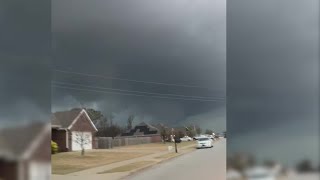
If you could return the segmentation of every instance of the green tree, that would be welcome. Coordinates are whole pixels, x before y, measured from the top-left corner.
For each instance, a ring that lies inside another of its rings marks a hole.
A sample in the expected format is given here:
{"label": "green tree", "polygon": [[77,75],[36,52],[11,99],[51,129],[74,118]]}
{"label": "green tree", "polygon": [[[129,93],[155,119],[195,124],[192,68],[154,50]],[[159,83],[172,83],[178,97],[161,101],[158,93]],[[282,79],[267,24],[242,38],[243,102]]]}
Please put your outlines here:
{"label": "green tree", "polygon": [[118,125],[114,123],[108,123],[108,125],[106,127],[102,128],[99,129],[97,135],[99,137],[111,137],[113,138],[120,135],[124,132],[124,128],[122,128]]}
{"label": "green tree", "polygon": [[100,111],[95,110],[91,108],[85,108],[86,111],[93,122],[97,122],[95,121],[99,120],[104,117],[103,113]]}
{"label": "green tree", "polygon": [[122,128],[116,124],[112,124],[112,126],[111,124],[107,130],[106,135],[107,133],[107,137],[111,137],[113,138],[119,135],[123,132]]}
{"label": "green tree", "polygon": [[[118,125],[113,123],[114,115],[112,112],[110,112],[105,115],[100,111],[90,108],[86,108],[85,110],[86,110],[91,119],[94,123],[95,124],[99,121],[98,131],[96,135],[96,136],[101,137],[115,137],[121,134],[124,130],[124,129],[119,126]],[[81,144],[81,139],[86,139],[84,138],[78,138],[80,139],[79,141]],[[134,116],[131,116],[132,120],[133,120]]]}

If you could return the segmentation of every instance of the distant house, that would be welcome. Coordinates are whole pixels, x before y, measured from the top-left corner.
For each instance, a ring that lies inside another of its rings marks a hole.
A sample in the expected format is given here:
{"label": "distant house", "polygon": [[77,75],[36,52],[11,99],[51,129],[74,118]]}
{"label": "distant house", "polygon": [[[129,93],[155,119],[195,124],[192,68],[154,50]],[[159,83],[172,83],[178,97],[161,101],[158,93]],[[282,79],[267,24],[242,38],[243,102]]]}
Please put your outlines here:
{"label": "distant house", "polygon": [[137,125],[132,129],[127,131],[126,132],[121,134],[121,136],[126,137],[151,137],[150,142],[161,142],[162,140],[159,129],[147,123],[143,122]]}
{"label": "distant house", "polygon": [[51,154],[50,141],[51,137],[50,130],[50,124],[36,123],[12,128],[2,129],[0,131],[0,179],[7,180],[49,180],[51,175]]}
{"label": "distant house", "polygon": [[57,112],[53,113],[51,118],[52,130],[52,140],[58,144],[60,152],[81,150],[81,145],[78,141],[79,135],[85,136],[86,140],[91,143],[84,144],[84,149],[93,149],[95,146],[93,140],[96,132],[98,131],[87,112],[83,109],[77,108],[69,111]]}
{"label": "distant house", "polygon": [[144,122],[141,123],[137,125],[132,129],[127,131],[120,136],[134,136],[151,135],[160,135],[160,130],[153,126]]}
{"label": "distant house", "polygon": [[169,132],[170,130],[171,132],[171,128],[161,123],[157,123],[159,124],[153,124],[151,125],[161,131],[163,129],[164,129]]}

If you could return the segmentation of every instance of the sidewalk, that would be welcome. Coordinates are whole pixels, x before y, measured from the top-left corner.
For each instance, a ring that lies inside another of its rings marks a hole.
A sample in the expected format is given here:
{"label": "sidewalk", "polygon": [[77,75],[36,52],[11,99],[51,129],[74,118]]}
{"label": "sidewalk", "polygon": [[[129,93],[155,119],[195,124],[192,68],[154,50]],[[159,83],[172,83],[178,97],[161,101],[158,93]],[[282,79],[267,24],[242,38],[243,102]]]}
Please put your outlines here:
{"label": "sidewalk", "polygon": [[[170,151],[159,152],[149,155],[132,159],[115,163],[110,164],[81,171],[64,175],[52,175],[52,180],[85,180],[90,179],[99,180],[103,180],[107,179],[114,180],[120,179],[129,175],[137,171],[154,165],[177,156],[190,152],[194,150],[195,150],[195,145],[189,145],[184,147],[178,148],[178,154],[174,153],[174,150],[169,152]],[[138,163],[141,162],[148,162],[148,164],[144,165],[132,170],[124,172],[120,172],[108,173],[98,174],[107,171],[111,171],[115,168],[117,168],[132,164],[133,163]]]}

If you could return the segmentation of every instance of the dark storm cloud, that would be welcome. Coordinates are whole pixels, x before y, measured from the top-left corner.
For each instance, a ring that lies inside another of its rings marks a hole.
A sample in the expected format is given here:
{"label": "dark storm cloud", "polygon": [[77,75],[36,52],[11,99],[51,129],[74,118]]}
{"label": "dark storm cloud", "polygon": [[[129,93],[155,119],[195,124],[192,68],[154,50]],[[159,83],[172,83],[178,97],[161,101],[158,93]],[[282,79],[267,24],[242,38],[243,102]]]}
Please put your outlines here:
{"label": "dark storm cloud", "polygon": [[[181,94],[190,96],[225,97],[225,44],[225,15],[225,1],[190,1],[186,0],[172,1],[146,1],[142,0],[134,1],[61,1],[57,0],[52,3],[53,40],[55,55],[54,64],[56,68],[71,71],[147,81],[200,86],[206,88],[191,88],[137,83],[80,76],[73,76],[57,72],[54,75],[54,80],[85,84],[91,86],[98,86],[159,93]],[[118,119],[122,118],[130,111],[138,112],[141,119],[165,122],[174,124],[183,121],[189,116],[210,112],[217,108],[224,107],[225,103],[187,101],[179,100],[168,100],[144,97],[136,97],[107,94],[74,91],[58,89],[54,89],[53,100],[55,109],[61,109],[74,105],[67,105],[65,97],[72,95],[75,105],[80,103],[76,101],[93,105],[98,103],[97,108],[110,111],[110,104],[113,104],[114,112],[118,114]]]}
{"label": "dark storm cloud", "polygon": [[[281,160],[292,163],[305,155],[295,156],[310,145],[306,157],[313,159],[318,159],[319,103],[319,90],[318,86],[319,78],[318,53],[319,49],[318,42],[319,38],[318,17],[318,10],[319,6],[317,0],[305,1],[253,1],[247,0],[245,1],[228,1],[227,17],[227,42],[228,46],[227,73],[228,100],[227,104],[228,130],[231,136],[228,146],[229,152],[240,151],[253,151],[260,157],[273,157],[277,158],[281,155]],[[300,139],[301,136],[308,137],[300,148],[292,149],[292,139]],[[279,135],[281,140],[264,140],[266,139],[278,139]],[[273,148],[264,149],[268,146]],[[254,144],[254,147],[247,144]]]}
{"label": "dark storm cloud", "polygon": [[[54,39],[57,52],[56,64],[63,64],[69,67],[76,67],[82,70],[100,72],[127,77],[133,75],[138,79],[161,81],[165,78],[166,82],[203,85],[215,88],[224,92],[224,79],[220,76],[225,73],[225,14],[220,7],[225,3],[205,1],[199,2],[179,1],[175,3],[164,1],[150,3],[145,1],[138,1],[122,3],[117,3],[110,1],[100,2],[72,1],[64,2],[54,1],[53,6],[53,19]],[[163,71],[167,72],[164,78]],[[95,64],[100,64],[99,68]]]}
{"label": "dark storm cloud", "polygon": [[21,0],[0,1],[0,79],[0,127],[4,127],[8,125],[15,125],[21,123],[27,123],[31,121],[48,121],[51,106],[50,97],[51,91],[50,86],[49,55],[51,48],[51,23],[50,19],[51,13],[50,1],[36,0],[25,1]]}
{"label": "dark storm cloud", "polygon": [[1,56],[0,71],[0,97],[1,101],[0,116],[0,126],[4,126],[5,124],[12,125],[20,123],[26,123],[32,121],[48,121],[49,119],[51,104],[50,98],[51,94],[50,81],[51,77],[50,68],[50,63],[44,58],[40,58],[19,56],[15,57],[9,56]]}
{"label": "dark storm cloud", "polygon": [[50,21],[51,13],[50,0],[32,0],[28,1],[18,0],[9,0],[7,1],[0,1],[0,54],[10,55],[17,56],[48,56],[50,52],[51,46],[51,19]]}
{"label": "dark storm cloud", "polygon": [[[231,7],[247,7],[245,4],[231,3],[230,8],[230,20],[228,24],[230,28],[228,39],[230,47],[228,65],[228,90],[230,93],[230,108],[235,108],[234,113],[239,112],[248,113],[254,116],[251,111],[245,111],[253,108],[254,112],[261,113],[266,112],[262,118],[268,119],[267,124],[271,124],[279,120],[284,115],[286,120],[290,116],[296,117],[298,114],[308,116],[315,122],[316,120],[313,115],[317,112],[315,106],[317,105],[318,81],[318,34],[316,1],[312,1],[308,3],[301,3],[295,2],[289,3],[263,2],[255,3],[251,1],[247,3],[253,7],[260,7],[244,12]],[[255,123],[256,120],[249,118],[244,118],[241,122],[245,124],[245,120]],[[279,117],[276,119],[268,117],[276,114],[279,113]],[[291,7],[286,9],[282,9],[283,6]],[[232,132],[237,132],[237,128]],[[232,122],[230,128],[232,129]]]}

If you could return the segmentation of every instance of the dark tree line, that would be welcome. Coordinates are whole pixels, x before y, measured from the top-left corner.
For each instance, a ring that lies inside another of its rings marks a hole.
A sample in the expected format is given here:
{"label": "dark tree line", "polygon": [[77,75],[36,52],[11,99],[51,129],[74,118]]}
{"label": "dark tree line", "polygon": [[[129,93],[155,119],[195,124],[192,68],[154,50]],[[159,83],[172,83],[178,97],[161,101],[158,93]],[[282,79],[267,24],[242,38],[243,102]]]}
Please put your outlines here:
{"label": "dark tree line", "polygon": [[121,135],[126,129],[113,122],[114,117],[113,113],[109,113],[106,115],[105,115],[100,111],[99,111],[92,109],[86,109],[87,112],[91,119],[97,127],[98,131],[96,135],[96,136],[101,137],[115,137]]}
{"label": "dark tree line", "polygon": [[[126,131],[132,129],[133,127],[133,122],[135,118],[135,114],[130,114],[127,120],[127,122],[126,127],[123,127],[113,122],[114,117],[113,113],[110,113],[104,114],[100,111],[90,108],[84,108],[87,112],[91,119],[97,127],[98,131],[96,135],[99,137],[115,137],[120,135]],[[202,129],[200,127],[192,125],[188,125],[190,126],[185,127],[185,129],[175,129],[173,133],[174,133],[175,137],[181,138],[185,136],[186,135],[190,137],[193,137],[202,133]],[[170,136],[172,135],[172,132],[170,128],[163,126],[158,130],[160,130],[160,134],[162,137],[163,141],[170,140]],[[207,129],[205,132],[208,134],[212,134],[213,131]]]}
{"label": "dark tree line", "polygon": [[311,162],[311,161],[306,159],[307,160],[303,160],[296,165],[296,170],[301,173],[310,172],[319,171],[315,166],[314,168]]}

